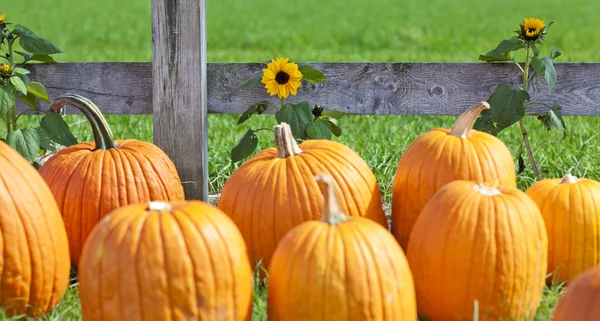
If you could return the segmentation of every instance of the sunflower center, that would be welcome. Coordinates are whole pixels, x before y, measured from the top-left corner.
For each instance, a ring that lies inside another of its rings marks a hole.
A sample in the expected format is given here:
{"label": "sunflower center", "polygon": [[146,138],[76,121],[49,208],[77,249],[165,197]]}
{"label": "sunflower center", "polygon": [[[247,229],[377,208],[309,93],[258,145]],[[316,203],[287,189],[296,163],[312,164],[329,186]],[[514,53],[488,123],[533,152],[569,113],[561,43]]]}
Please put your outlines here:
{"label": "sunflower center", "polygon": [[285,72],[284,71],[280,71],[276,74],[275,78],[276,82],[281,85],[286,84],[289,80],[290,76]]}
{"label": "sunflower center", "polygon": [[528,31],[530,33],[535,33],[537,30],[537,28],[528,28],[527,32]]}

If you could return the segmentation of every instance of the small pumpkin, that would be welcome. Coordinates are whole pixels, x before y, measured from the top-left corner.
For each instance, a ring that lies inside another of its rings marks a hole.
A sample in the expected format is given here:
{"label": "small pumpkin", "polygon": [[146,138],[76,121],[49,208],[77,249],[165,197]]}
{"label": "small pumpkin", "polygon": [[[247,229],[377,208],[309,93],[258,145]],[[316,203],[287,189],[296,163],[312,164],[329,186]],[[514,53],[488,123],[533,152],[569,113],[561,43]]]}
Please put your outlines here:
{"label": "small pumpkin", "polygon": [[496,183],[505,186],[516,186],[516,173],[511,153],[504,143],[496,137],[487,133],[471,129],[474,122],[482,110],[491,108],[487,102],[481,102],[467,110],[459,116],[451,130],[440,128],[434,129],[420,136],[412,142],[402,155],[395,175],[392,193],[392,223],[391,230],[403,249],[407,249],[410,234],[419,215],[427,203],[439,188],[454,180],[471,180],[481,182]]}
{"label": "small pumpkin", "polygon": [[248,247],[250,259],[254,259],[254,265],[260,261],[267,267],[277,244],[290,229],[308,220],[316,220],[320,219],[323,200],[314,176],[322,171],[333,176],[336,195],[342,210],[352,216],[369,218],[387,228],[387,222],[382,206],[380,191],[375,177],[368,165],[359,155],[350,148],[338,142],[327,140],[307,140],[298,145],[293,136],[289,124],[283,123],[274,127],[276,148],[268,148],[261,151],[238,168],[225,183],[217,206],[230,216],[240,229]]}
{"label": "small pumpkin", "polygon": [[547,179],[536,182],[525,193],[532,198],[539,208],[544,219],[549,239],[548,269],[551,274],[549,280],[560,282],[570,281],[578,274],[592,267],[600,264],[600,182],[590,179],[577,177],[568,174],[561,178]]}
{"label": "small pumpkin", "polygon": [[133,139],[123,140],[113,140],[111,131],[98,108],[89,99],[73,94],[64,94],[56,99],[51,107],[51,111],[58,112],[65,106],[73,106],[82,112],[90,123],[94,137],[94,142],[84,142],[62,149],[46,161],[39,171],[53,193],[63,217],[67,232],[72,262],[76,266],[84,243],[98,220],[118,207],[141,202],[184,199],[183,188],[175,166],[166,154],[154,144]]}
{"label": "small pumpkin", "polygon": [[347,216],[342,212],[334,190],[334,178],[327,174],[321,174],[316,177],[324,197],[324,203],[322,219],[307,221],[291,229],[280,242],[275,251],[268,269],[269,277],[267,310],[269,320],[308,320],[312,321],[327,320],[391,320],[398,321],[407,320],[416,321],[416,306],[413,279],[404,253],[389,231],[373,221],[365,218]]}
{"label": "small pumpkin", "polygon": [[531,320],[535,315],[544,287],[547,268],[547,235],[541,214],[535,203],[523,192],[512,186],[493,186],[458,179],[442,187],[427,204],[414,226],[407,252],[408,261],[414,277],[419,314],[425,320],[473,320],[475,302],[478,306],[479,320]]}
{"label": "small pumpkin", "polygon": [[0,271],[0,303],[9,317],[25,313],[31,316],[37,316],[49,311],[60,301],[68,286],[70,270],[70,263],[66,231],[57,205],[48,187],[37,171],[17,152],[0,140]]}
{"label": "small pumpkin", "polygon": [[600,264],[584,271],[576,276],[568,286],[565,292],[561,297],[558,302],[553,313],[552,321],[595,321],[600,320]]}
{"label": "small pumpkin", "polygon": [[81,306],[84,321],[142,320],[251,320],[252,280],[251,269],[244,242],[239,231],[231,219],[215,207],[200,201],[173,201],[136,204],[119,208],[102,219],[92,232],[81,256],[79,272]]}

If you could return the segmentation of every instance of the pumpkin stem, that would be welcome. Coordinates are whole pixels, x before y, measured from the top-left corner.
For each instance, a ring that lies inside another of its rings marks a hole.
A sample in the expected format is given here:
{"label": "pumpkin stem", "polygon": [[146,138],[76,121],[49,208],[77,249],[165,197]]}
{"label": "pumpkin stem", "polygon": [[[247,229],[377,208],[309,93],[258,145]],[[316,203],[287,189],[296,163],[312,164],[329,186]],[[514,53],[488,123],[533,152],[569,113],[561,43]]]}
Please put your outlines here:
{"label": "pumpkin stem", "polygon": [[572,175],[569,173],[567,173],[559,182],[559,184],[564,184],[568,183],[570,184],[579,183],[580,181],[576,176]]}
{"label": "pumpkin stem", "polygon": [[96,105],[88,99],[76,94],[66,93],[56,98],[50,109],[53,113],[59,113],[63,107],[67,105],[75,107],[84,114],[91,126],[93,133],[95,144],[95,150],[101,149],[102,150],[106,150],[112,148],[118,148],[119,146],[114,142],[111,130],[102,114]]}
{"label": "pumpkin stem", "polygon": [[172,207],[169,203],[161,201],[149,201],[148,204],[147,210],[152,211],[165,211],[169,212],[172,211]]}
{"label": "pumpkin stem", "polygon": [[479,192],[483,195],[488,196],[492,196],[501,195],[502,193],[500,190],[494,187],[488,186],[484,184],[477,184],[472,188],[475,190]]}
{"label": "pumpkin stem", "polygon": [[322,194],[324,198],[324,206],[321,220],[331,225],[339,224],[350,219],[350,217],[343,213],[341,210],[335,194],[333,178],[327,174],[322,173],[315,176],[315,180],[316,179]]}
{"label": "pumpkin stem", "polygon": [[482,110],[486,109],[490,109],[489,103],[483,101],[478,104],[471,107],[461,114],[455,122],[451,130],[450,134],[456,137],[463,138],[467,138],[471,137],[471,130],[474,123],[476,119],[479,115]]}
{"label": "pumpkin stem", "polygon": [[278,158],[287,158],[287,157],[299,155],[302,151],[299,147],[294,138],[289,124],[283,122],[273,127],[276,141],[277,155]]}

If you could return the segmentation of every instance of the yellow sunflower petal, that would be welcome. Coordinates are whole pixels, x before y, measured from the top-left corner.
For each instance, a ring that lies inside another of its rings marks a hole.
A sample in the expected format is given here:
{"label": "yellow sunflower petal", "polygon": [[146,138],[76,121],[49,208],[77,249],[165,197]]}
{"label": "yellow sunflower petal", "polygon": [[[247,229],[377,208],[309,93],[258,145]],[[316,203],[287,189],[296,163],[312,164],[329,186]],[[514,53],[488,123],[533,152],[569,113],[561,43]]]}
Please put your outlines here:
{"label": "yellow sunflower petal", "polygon": [[296,96],[297,92],[297,88],[291,85],[288,87],[290,87],[289,89],[292,95],[295,96]]}
{"label": "yellow sunflower petal", "polygon": [[279,91],[278,93],[279,97],[286,98],[287,98],[289,94],[287,89],[285,85],[283,86],[279,86]]}

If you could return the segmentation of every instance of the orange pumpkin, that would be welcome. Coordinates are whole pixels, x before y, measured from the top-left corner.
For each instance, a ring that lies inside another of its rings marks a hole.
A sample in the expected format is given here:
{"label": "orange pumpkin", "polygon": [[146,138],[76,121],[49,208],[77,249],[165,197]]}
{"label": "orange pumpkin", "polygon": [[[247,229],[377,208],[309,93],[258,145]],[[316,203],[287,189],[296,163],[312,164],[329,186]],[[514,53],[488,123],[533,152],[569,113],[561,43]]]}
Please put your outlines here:
{"label": "orange pumpkin", "polygon": [[94,136],[95,142],[84,142],[63,149],[48,159],[39,171],[54,195],[64,220],[68,236],[72,263],[77,264],[82,247],[90,232],[98,221],[109,212],[119,207],[134,203],[163,200],[184,200],[184,192],[175,166],[164,152],[153,144],[133,139],[125,140],[113,140],[111,131],[99,110],[91,101],[78,95],[66,94],[56,99],[51,108],[56,113],[67,105],[77,108],[84,114],[90,123]]}
{"label": "orange pumpkin", "polygon": [[164,320],[251,320],[252,280],[251,269],[244,242],[238,229],[229,217],[216,208],[200,201],[174,201],[169,203],[157,202],[130,205],[117,209],[101,220],[91,233],[81,256],[79,272],[81,306],[84,320],[89,321],[137,320],[141,321]]}
{"label": "orange pumpkin", "polygon": [[506,186],[516,186],[516,175],[513,158],[509,150],[501,140],[490,134],[471,129],[474,121],[482,110],[490,108],[488,103],[482,102],[466,110],[456,121],[451,130],[439,128],[430,131],[417,138],[406,150],[402,155],[395,176],[392,192],[392,223],[391,230],[403,249],[407,248],[410,234],[419,214],[437,190],[449,182],[462,179],[483,182],[497,183]]}
{"label": "orange pumpkin", "polygon": [[440,189],[428,203],[415,224],[408,247],[407,257],[414,277],[419,314],[425,320],[473,320],[474,306],[477,301],[480,320],[530,320],[534,317],[544,288],[547,266],[547,235],[540,212],[535,203],[523,192],[512,186],[495,187],[464,180],[450,182]]}
{"label": "orange pumpkin", "polygon": [[552,321],[595,321],[600,320],[600,265],[586,270],[575,277],[568,287],[566,291],[559,300],[553,313]]}
{"label": "orange pumpkin", "polygon": [[387,228],[387,222],[382,206],[380,191],[375,177],[368,165],[358,154],[345,145],[329,140],[306,140],[299,147],[292,135],[289,124],[283,123],[274,127],[277,148],[266,148],[247,161],[234,172],[224,185],[219,201],[218,207],[230,216],[240,229],[248,247],[250,257],[256,263],[261,260],[267,266],[277,244],[290,229],[308,220],[316,220],[320,218],[323,200],[314,176],[319,173],[324,172],[333,175],[336,195],[340,201],[342,210],[352,216],[369,218]]}
{"label": "orange pumpkin", "polygon": [[327,320],[377,320],[412,321],[416,320],[416,306],[413,279],[404,253],[389,231],[371,220],[359,217],[346,216],[341,210],[336,198],[333,176],[322,174],[317,176],[324,198],[322,220],[313,220],[302,223],[288,232],[278,245],[268,269],[269,279],[267,302],[268,316],[269,320],[308,320],[312,321]]}
{"label": "orange pumpkin", "polygon": [[21,155],[6,144],[0,140],[0,271],[0,304],[9,316],[25,313],[34,316],[50,311],[60,300],[69,285],[70,263],[66,232],[56,203],[48,187],[38,173]]}
{"label": "orange pumpkin", "polygon": [[535,202],[541,211],[547,230],[549,242],[548,269],[552,274],[549,279],[558,282],[570,281],[577,275],[587,269],[600,264],[600,182],[585,178],[578,178],[568,174],[562,178],[548,179],[539,181],[530,187],[526,192]]}

